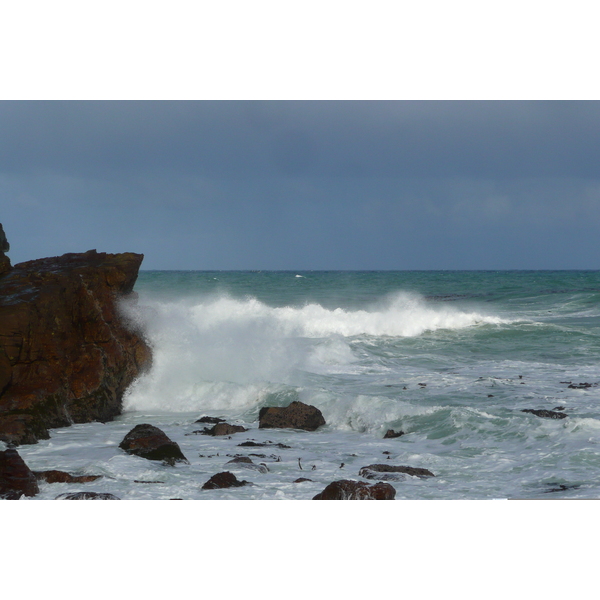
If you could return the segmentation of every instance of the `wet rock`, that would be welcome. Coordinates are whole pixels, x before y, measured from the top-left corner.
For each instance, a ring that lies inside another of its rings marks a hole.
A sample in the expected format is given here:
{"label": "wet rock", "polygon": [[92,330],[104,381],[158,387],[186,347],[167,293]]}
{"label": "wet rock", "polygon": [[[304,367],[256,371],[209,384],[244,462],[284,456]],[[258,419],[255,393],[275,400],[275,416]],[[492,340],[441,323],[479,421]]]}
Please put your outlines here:
{"label": "wet rock", "polygon": [[321,412],[318,408],[303,403],[299,401],[295,401],[286,407],[262,407],[259,414],[259,428],[286,428],[301,429],[309,431],[314,431],[319,427],[326,424],[325,420]]}
{"label": "wet rock", "polygon": [[388,429],[383,438],[384,439],[390,439],[399,437],[406,434],[402,431],[401,430],[397,432],[392,429]]}
{"label": "wet rock", "polygon": [[386,464],[373,464],[360,469],[359,476],[369,479],[373,479],[387,481],[393,480],[398,481],[405,479],[405,475],[408,475],[423,478],[434,477],[433,473],[427,469],[421,468],[416,468],[408,466],[397,466]]}
{"label": "wet rock", "polygon": [[276,443],[270,442],[259,443],[252,441],[248,441],[238,444],[238,447],[276,447],[280,449],[289,449],[292,447],[281,443]]}
{"label": "wet rock", "polygon": [[308,481],[308,482],[312,482],[312,480],[310,479],[301,477],[293,481],[293,483],[300,483]]}
{"label": "wet rock", "polygon": [[204,416],[194,422],[197,423],[205,423],[216,424],[221,422],[225,422],[225,419],[220,418],[216,417]]}
{"label": "wet rock", "polygon": [[595,387],[596,384],[589,383],[585,382],[587,383],[572,384],[568,385],[568,388],[575,389],[589,389],[587,388]]}
{"label": "wet rock", "polygon": [[138,424],[124,438],[119,447],[128,453],[142,457],[149,460],[162,461],[172,466],[177,462],[184,462],[190,464],[182,453],[177,443],[170,440],[163,431],[156,427],[149,424]]}
{"label": "wet rock", "polygon": [[235,475],[229,472],[222,472],[212,476],[202,487],[201,489],[220,489],[232,487],[240,487],[251,484],[247,481],[239,481],[235,476]]}
{"label": "wet rock", "polygon": [[45,481],[47,483],[85,483],[94,481],[102,477],[98,475],[93,475],[75,476],[63,471],[57,470],[49,470],[45,471],[34,471],[34,474],[37,480]]}
{"label": "wet rock", "polygon": [[255,470],[261,473],[266,473],[269,471],[265,464],[256,464],[248,457],[243,456],[239,456],[234,458],[225,464],[233,464],[240,467]]}
{"label": "wet rock", "polygon": [[58,500],[120,500],[120,498],[112,494],[108,493],[86,492],[78,492],[74,493],[67,493],[61,494],[54,499]]}
{"label": "wet rock", "polygon": [[569,416],[565,413],[555,411],[547,410],[541,409],[543,410],[529,409],[524,409],[520,412],[530,413],[536,416],[544,418],[559,419],[563,419]]}
{"label": "wet rock", "polygon": [[39,439],[49,439],[48,429],[92,421],[109,421],[122,412],[122,396],[129,385],[151,364],[151,351],[139,332],[123,318],[120,304],[127,301],[136,280],[143,255],[130,253],[108,254],[91,250],[85,253],[65,255],[19,263],[0,277],[0,439],[13,444],[34,443]]}
{"label": "wet rock", "polygon": [[222,436],[229,435],[242,432],[248,431],[248,429],[242,426],[232,425],[224,422],[216,424],[212,429],[205,428],[203,435]]}
{"label": "wet rock", "polygon": [[549,483],[545,485],[553,486],[543,492],[546,493],[552,493],[566,491],[573,489],[577,489],[582,486],[579,484],[567,484],[553,483]]}
{"label": "wet rock", "polygon": [[366,483],[349,480],[339,480],[331,483],[320,493],[313,497],[313,500],[391,500],[395,499],[396,491],[390,484],[384,483],[378,483],[374,485],[370,485]]}
{"label": "wet rock", "polygon": [[40,492],[35,475],[29,468],[15,449],[11,447],[4,451],[0,451],[0,499],[17,500],[23,495],[28,496],[33,496]]}

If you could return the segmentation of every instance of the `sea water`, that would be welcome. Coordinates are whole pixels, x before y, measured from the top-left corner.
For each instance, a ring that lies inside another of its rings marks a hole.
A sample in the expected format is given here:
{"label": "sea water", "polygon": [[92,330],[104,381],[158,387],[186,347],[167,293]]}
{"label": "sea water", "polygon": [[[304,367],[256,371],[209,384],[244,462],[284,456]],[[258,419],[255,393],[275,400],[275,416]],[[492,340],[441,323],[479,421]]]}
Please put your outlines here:
{"label": "sea water", "polygon": [[[122,305],[123,318],[146,337],[153,351],[153,367],[130,386],[125,396],[123,414],[112,422],[81,424],[50,431],[51,438],[18,450],[32,470],[59,469],[72,473],[104,476],[88,484],[41,484],[38,499],[53,499],[61,493],[86,490],[112,493],[123,499],[309,499],[338,478],[365,481],[358,475],[360,468],[374,463],[428,468],[436,477],[424,479],[408,476],[393,484],[397,499],[600,498],[600,271],[252,272],[210,271],[141,271],[136,286],[137,304]],[[138,423],[153,423],[179,444],[189,463],[169,466],[127,454],[117,447],[128,431]],[[294,399],[318,407],[327,424],[315,432],[258,428],[258,413],[262,406],[286,406]],[[249,430],[220,438],[201,434],[204,425],[194,422],[201,416],[219,417]],[[221,490],[200,489],[212,475],[227,470],[253,485]],[[267,473],[227,462],[239,454],[267,467]],[[564,419],[541,418],[523,409],[545,409],[568,414]],[[405,432],[400,438],[384,439],[388,429]],[[262,447],[238,446],[245,441],[272,444]]]}

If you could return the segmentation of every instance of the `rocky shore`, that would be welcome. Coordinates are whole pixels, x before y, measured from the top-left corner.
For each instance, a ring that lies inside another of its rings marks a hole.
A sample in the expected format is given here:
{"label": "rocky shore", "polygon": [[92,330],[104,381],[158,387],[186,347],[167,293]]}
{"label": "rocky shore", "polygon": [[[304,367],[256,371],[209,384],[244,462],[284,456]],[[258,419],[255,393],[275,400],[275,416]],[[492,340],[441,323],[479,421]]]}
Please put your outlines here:
{"label": "rocky shore", "polygon": [[94,250],[25,262],[12,266],[6,254],[10,247],[0,224],[0,440],[12,445],[31,444],[49,437],[48,429],[93,421],[109,421],[121,412],[123,394],[132,381],[151,364],[151,351],[139,332],[134,331],[121,317],[119,305],[121,301],[135,302],[134,285],[144,255],[131,253],[113,254],[99,253]]}

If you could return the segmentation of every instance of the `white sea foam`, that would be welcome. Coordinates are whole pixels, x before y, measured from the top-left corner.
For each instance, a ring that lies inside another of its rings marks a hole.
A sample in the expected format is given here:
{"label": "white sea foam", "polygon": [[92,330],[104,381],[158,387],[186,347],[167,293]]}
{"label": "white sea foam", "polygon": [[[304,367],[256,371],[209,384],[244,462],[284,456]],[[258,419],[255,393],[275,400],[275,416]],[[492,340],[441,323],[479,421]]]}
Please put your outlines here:
{"label": "white sea foam", "polygon": [[450,306],[433,304],[414,294],[399,293],[366,310],[330,309],[315,303],[298,306],[272,307],[252,297],[237,299],[226,295],[174,301],[145,301],[141,308],[129,307],[124,309],[145,331],[153,348],[154,362],[151,372],[130,388],[124,408],[137,409],[193,410],[199,407],[237,409],[250,408],[271,385],[298,383],[296,374],[301,370],[316,373],[352,373],[356,360],[348,339],[367,336],[412,337],[439,329],[460,329],[477,325],[502,323],[502,319],[473,312],[466,312]]}

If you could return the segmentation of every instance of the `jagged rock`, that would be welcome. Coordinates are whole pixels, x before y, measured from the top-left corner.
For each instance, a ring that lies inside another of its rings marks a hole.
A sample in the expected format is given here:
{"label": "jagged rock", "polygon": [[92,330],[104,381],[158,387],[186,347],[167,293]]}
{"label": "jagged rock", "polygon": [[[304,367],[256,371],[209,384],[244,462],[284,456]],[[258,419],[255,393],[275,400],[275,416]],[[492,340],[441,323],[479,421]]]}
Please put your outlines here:
{"label": "jagged rock", "polygon": [[266,465],[260,464],[255,464],[249,457],[241,456],[233,459],[227,462],[226,464],[233,464],[240,467],[255,470],[261,473],[266,473],[269,471]]}
{"label": "jagged rock", "polygon": [[229,472],[222,472],[212,476],[202,487],[201,489],[219,489],[233,487],[241,487],[246,485],[250,485],[250,482],[244,481],[239,481],[235,476],[235,475]]}
{"label": "jagged rock", "polygon": [[23,495],[28,496],[33,496],[40,492],[35,475],[29,468],[18,453],[16,449],[9,448],[4,451],[0,451],[0,499],[17,500]]}
{"label": "jagged rock", "polygon": [[195,423],[204,423],[217,424],[226,420],[224,419],[216,417],[204,416],[195,421]]}
{"label": "jagged rock", "polygon": [[8,272],[11,268],[11,264],[9,258],[5,256],[5,252],[7,252],[10,250],[10,246],[8,242],[4,231],[1,222],[0,224],[0,276]]}
{"label": "jagged rock", "polygon": [[390,484],[384,483],[379,483],[374,485],[370,485],[366,483],[349,480],[339,480],[331,483],[320,493],[313,497],[313,500],[395,500],[396,490]]}
{"label": "jagged rock", "polygon": [[313,406],[305,404],[299,401],[295,401],[286,407],[262,407],[259,413],[259,428],[286,428],[301,429],[309,431],[314,431],[319,427],[326,424],[325,420],[320,410]]}
{"label": "jagged rock", "polygon": [[397,432],[392,429],[389,429],[385,434],[383,439],[390,439],[399,437],[406,434],[404,433],[406,432],[400,431]]}
{"label": "jagged rock", "polygon": [[58,500],[120,500],[120,498],[112,494],[108,493],[86,492],[78,492],[74,493],[67,493],[61,494],[54,499]]}
{"label": "jagged rock", "polygon": [[545,418],[558,419],[563,419],[569,416],[565,413],[555,411],[547,410],[541,409],[543,410],[529,409],[523,409],[521,412],[531,413],[539,417]]}
{"label": "jagged rock", "polygon": [[141,336],[123,319],[119,305],[132,291],[143,255],[130,253],[108,254],[91,250],[81,254],[70,254],[20,263],[0,277],[0,439],[13,444],[34,443],[39,439],[48,439],[48,428],[68,426],[74,422],[109,421],[121,412],[123,394],[132,381],[151,364],[151,351]]}
{"label": "jagged rock", "polygon": [[151,460],[162,461],[172,466],[177,462],[190,463],[182,453],[178,444],[170,439],[163,431],[156,427],[149,424],[138,424],[124,438],[119,447],[129,453]]}
{"label": "jagged rock", "polygon": [[206,435],[219,436],[230,435],[235,433],[249,431],[245,428],[243,426],[231,425],[227,423],[217,423],[212,429],[205,428],[204,433]]}
{"label": "jagged rock", "polygon": [[360,469],[359,476],[368,479],[373,479],[385,481],[399,481],[405,478],[405,475],[415,476],[421,478],[435,477],[433,473],[427,469],[423,468],[418,468],[406,466],[397,466],[385,464],[373,464]]}
{"label": "jagged rock", "polygon": [[34,471],[34,474],[37,480],[45,481],[47,483],[85,483],[94,481],[102,477],[98,475],[93,475],[75,476],[63,471],[57,470],[49,470],[45,471]]}

